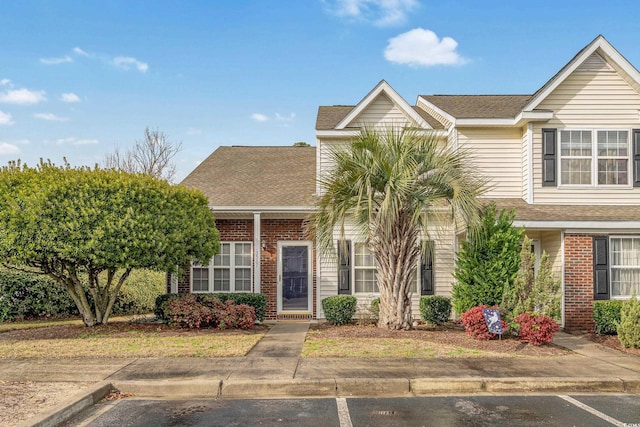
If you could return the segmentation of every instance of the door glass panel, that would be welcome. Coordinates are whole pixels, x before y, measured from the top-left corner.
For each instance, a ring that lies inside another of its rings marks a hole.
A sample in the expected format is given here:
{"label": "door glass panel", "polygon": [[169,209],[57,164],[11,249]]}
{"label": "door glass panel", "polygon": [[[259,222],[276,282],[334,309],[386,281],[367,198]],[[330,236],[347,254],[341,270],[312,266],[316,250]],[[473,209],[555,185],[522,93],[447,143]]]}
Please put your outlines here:
{"label": "door glass panel", "polygon": [[305,246],[282,246],[282,310],[308,311],[308,248]]}

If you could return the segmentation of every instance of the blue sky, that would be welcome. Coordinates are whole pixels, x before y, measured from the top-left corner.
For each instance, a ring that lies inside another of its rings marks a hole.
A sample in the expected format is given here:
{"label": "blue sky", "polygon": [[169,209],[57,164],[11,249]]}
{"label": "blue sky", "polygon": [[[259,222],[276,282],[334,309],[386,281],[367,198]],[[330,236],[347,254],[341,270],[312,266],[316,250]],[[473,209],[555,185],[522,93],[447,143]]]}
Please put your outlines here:
{"label": "blue sky", "polygon": [[290,145],[299,140],[315,144],[315,118],[318,105],[352,105],[361,99],[383,78],[412,104],[419,94],[533,93],[597,35],[602,33],[635,67],[640,67],[640,32],[633,19],[640,13],[640,2],[574,0],[525,2],[485,1],[378,0],[146,1],[23,0],[2,2],[0,6],[0,165],[18,158],[33,166],[41,157],[61,164],[63,156],[73,165],[100,163],[117,146],[124,150],[142,137],[145,126],[160,130],[184,147],[176,157],[179,181],[219,145]]}

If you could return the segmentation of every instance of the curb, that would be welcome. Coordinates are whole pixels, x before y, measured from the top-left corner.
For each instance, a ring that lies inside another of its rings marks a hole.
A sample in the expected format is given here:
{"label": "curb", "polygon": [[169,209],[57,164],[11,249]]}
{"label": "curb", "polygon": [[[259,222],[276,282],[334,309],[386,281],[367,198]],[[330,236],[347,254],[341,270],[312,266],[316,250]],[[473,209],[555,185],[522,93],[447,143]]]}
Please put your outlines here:
{"label": "curb", "polygon": [[113,388],[112,384],[106,380],[90,387],[60,403],[59,405],[44,413],[36,416],[18,425],[20,427],[54,427],[67,421],[85,409],[94,405],[105,397]]}

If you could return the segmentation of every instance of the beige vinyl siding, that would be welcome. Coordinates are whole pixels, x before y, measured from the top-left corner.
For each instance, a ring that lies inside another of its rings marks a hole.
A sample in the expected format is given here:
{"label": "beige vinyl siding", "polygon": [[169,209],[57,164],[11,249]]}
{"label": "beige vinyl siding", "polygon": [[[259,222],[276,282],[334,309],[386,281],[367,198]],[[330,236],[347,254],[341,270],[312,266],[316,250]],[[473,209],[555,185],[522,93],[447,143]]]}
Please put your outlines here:
{"label": "beige vinyl siding", "polygon": [[491,187],[484,197],[497,198],[522,198],[522,130],[518,128],[463,128],[458,130],[458,148],[463,149],[469,149],[475,164],[483,174],[489,178]]}
{"label": "beige vinyl siding", "polygon": [[522,178],[521,185],[522,190],[521,194],[523,200],[527,201],[529,194],[529,179],[530,175],[529,164],[529,148],[531,141],[528,140],[528,134],[527,129],[523,129],[522,134],[521,154],[522,156]]}
{"label": "beige vinyl siding", "polygon": [[[640,126],[640,96],[618,72],[611,71],[591,72],[586,71],[580,72],[576,71],[572,74],[537,107],[554,111],[554,118],[547,123],[534,125],[533,152],[534,203],[587,204],[640,204],[640,189],[629,186],[611,187],[542,187],[541,148],[541,128],[600,129],[614,129],[629,130]],[[557,177],[561,171],[557,167]],[[631,164],[628,171],[632,173]]]}
{"label": "beige vinyl siding", "polygon": [[552,269],[557,279],[560,279],[562,274],[562,236],[560,230],[552,230],[548,231],[540,231],[540,240],[541,252],[545,251],[548,255],[552,265]]}
{"label": "beige vinyl siding", "polygon": [[[428,239],[435,241],[434,271],[435,289],[435,295],[450,296],[453,279],[454,257],[454,236],[451,227],[440,227],[430,231]],[[319,290],[319,301],[327,297],[338,294],[337,260],[335,256],[321,255],[319,265],[319,279],[317,283]],[[345,239],[353,241],[351,249],[353,252],[355,243],[362,240],[355,231],[353,224],[345,224]],[[419,311],[420,289],[417,282],[412,297],[412,310],[414,318],[419,318]],[[358,300],[358,307],[363,308],[369,305],[371,300],[379,295],[369,294],[355,294]],[[325,318],[319,303],[318,312],[318,318]],[[334,239],[337,241],[339,234],[336,230]]]}
{"label": "beige vinyl siding", "polygon": [[410,122],[402,110],[401,110],[384,94],[379,94],[368,107],[357,116],[353,123],[349,123],[347,127],[360,127],[364,125],[370,126],[381,127],[392,125],[402,125]]}
{"label": "beige vinyl siding", "polygon": [[428,113],[431,116],[440,122],[447,129],[453,124],[448,120],[444,118],[445,117],[434,110],[434,109],[427,105],[423,99],[419,97],[417,101],[417,106]]}

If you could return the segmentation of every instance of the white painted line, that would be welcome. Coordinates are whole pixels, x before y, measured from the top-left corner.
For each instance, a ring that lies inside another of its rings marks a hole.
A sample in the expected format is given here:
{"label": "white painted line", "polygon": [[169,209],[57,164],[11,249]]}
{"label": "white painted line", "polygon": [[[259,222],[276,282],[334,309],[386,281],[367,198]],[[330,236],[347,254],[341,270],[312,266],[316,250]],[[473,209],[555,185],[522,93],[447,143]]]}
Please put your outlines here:
{"label": "white painted line", "polygon": [[336,398],[340,427],[353,427],[351,421],[349,412],[347,402],[345,398]]}
{"label": "white painted line", "polygon": [[574,399],[567,395],[558,395],[558,397],[586,411],[618,427],[625,427],[626,423],[621,422],[593,408],[575,399]]}

